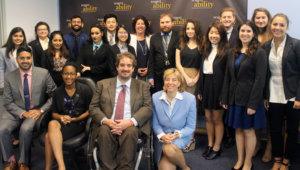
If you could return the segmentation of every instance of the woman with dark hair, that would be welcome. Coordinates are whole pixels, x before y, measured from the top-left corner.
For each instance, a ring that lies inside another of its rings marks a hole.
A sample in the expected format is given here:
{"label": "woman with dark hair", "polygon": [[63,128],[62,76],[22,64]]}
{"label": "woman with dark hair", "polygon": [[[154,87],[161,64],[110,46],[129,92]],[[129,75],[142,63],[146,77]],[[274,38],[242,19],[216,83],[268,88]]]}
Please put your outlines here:
{"label": "woman with dark hair", "polygon": [[82,76],[86,77],[90,77],[92,79],[96,82],[103,79],[113,77],[115,74],[115,67],[113,63],[113,54],[111,48],[108,43],[105,36],[103,36],[103,28],[97,25],[93,25],[90,29],[90,37],[89,41],[84,44],[81,49],[78,57],[77,62],[81,67],[81,71]]}
{"label": "woman with dark hair", "polygon": [[259,41],[261,46],[266,42],[272,39],[272,35],[270,31],[270,22],[271,18],[272,18],[270,13],[267,9],[263,8],[259,8],[255,9],[251,19],[252,22],[256,24],[255,25],[258,30],[258,41]]}
{"label": "woman with dark hair", "polygon": [[[294,158],[297,147],[297,142],[300,113],[300,71],[300,41],[289,36],[286,32],[289,25],[289,18],[284,14],[279,13],[274,16],[271,21],[271,32],[273,35],[273,39],[265,43],[263,47],[267,52],[268,60],[268,72],[266,84],[265,108],[269,111],[270,121],[270,127],[272,147],[272,154],[274,158],[274,162],[272,170],[285,170],[289,169],[290,161]],[[286,143],[284,145],[284,140],[282,133],[282,128],[285,116],[286,118],[287,128],[285,132],[287,133]]]}
{"label": "woman with dark hair", "polygon": [[132,23],[133,32],[134,33],[130,34],[131,39],[130,44],[135,50],[137,58],[137,78],[143,80],[147,81],[148,65],[148,61],[150,53],[150,39],[151,37],[150,32],[150,28],[148,20],[144,16],[140,15],[139,15],[134,18],[134,19]]}
{"label": "woman with dark hair", "polygon": [[220,103],[221,91],[224,78],[226,64],[227,58],[227,50],[229,47],[226,31],[224,26],[218,23],[214,22],[209,27],[206,34],[204,43],[203,52],[203,56],[201,64],[199,86],[199,93],[198,97],[201,102],[202,100],[203,107],[205,111],[206,122],[206,126],[208,139],[208,146],[206,150],[202,155],[205,159],[210,160],[214,159],[220,155],[221,151],[221,144],[224,132],[223,116],[224,112]]}
{"label": "woman with dark hair", "polygon": [[56,85],[59,86],[63,83],[62,76],[61,78],[62,69],[65,64],[69,59],[69,53],[63,40],[63,34],[59,31],[53,31],[50,36],[49,41],[48,50],[44,51],[42,57],[42,67],[47,69],[49,72]]}
{"label": "woman with dark hair", "polygon": [[116,32],[115,40],[116,44],[115,44],[110,48],[112,48],[113,56],[113,63],[115,63],[117,55],[118,54],[124,52],[129,52],[133,54],[135,57],[135,51],[133,47],[129,45],[131,40],[130,39],[130,35],[127,30],[125,26],[125,25],[122,24],[117,27]]}
{"label": "woman with dark hair", "polygon": [[44,51],[48,49],[49,41],[49,36],[50,30],[49,25],[45,22],[41,21],[36,24],[35,29],[36,39],[30,42],[29,44],[32,48],[33,52],[34,65],[40,67],[41,67],[41,59],[43,52]]}
{"label": "woman with dark hair", "polygon": [[52,117],[54,119],[50,121],[48,125],[48,132],[45,136],[45,152],[46,170],[51,170],[54,156],[58,165],[58,170],[65,170],[66,168],[64,163],[63,154],[62,143],[66,140],[71,138],[77,135],[85,130],[86,119],[88,118],[89,114],[88,110],[89,106],[92,96],[92,90],[86,85],[80,83],[76,81],[77,73],[77,65],[73,63],[66,63],[62,70],[62,78],[64,82],[61,86],[56,89],[53,97],[52,106]]}
{"label": "woman with dark hair", "polygon": [[235,128],[237,150],[238,154],[238,160],[232,169],[238,169],[249,170],[253,168],[252,159],[256,144],[256,139],[255,130],[258,129],[265,128],[266,124],[265,110],[263,104],[263,92],[267,69],[267,61],[265,52],[259,45],[257,38],[257,31],[255,25],[250,21],[244,21],[238,28],[239,35],[234,48],[229,50],[225,76],[223,85],[221,101],[225,109],[229,109],[226,115],[225,123],[230,127]]}

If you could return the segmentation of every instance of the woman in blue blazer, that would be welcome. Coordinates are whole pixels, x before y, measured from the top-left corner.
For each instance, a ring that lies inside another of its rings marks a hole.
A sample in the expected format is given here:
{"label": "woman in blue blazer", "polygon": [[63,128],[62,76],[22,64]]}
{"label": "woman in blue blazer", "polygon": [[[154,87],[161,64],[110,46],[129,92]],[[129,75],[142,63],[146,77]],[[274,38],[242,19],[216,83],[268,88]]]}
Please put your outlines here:
{"label": "woman in blue blazer", "polygon": [[[271,32],[273,35],[273,39],[265,43],[263,47],[267,52],[268,60],[268,68],[265,95],[265,106],[269,111],[272,148],[272,154],[275,159],[272,170],[283,169],[288,169],[290,161],[294,156],[297,146],[298,129],[300,116],[300,41],[289,36],[286,33],[289,24],[289,20],[285,14],[276,14],[271,21]],[[286,116],[287,124],[287,138],[286,143],[284,146],[282,131],[284,116]]]}
{"label": "woman in blue blazer", "polygon": [[176,170],[177,166],[184,170],[188,170],[190,169],[186,164],[183,154],[181,150],[185,148],[188,144],[192,137],[196,124],[196,101],[195,96],[189,93],[184,91],[185,85],[184,78],[176,68],[171,68],[166,70],[163,77],[164,81],[163,91],[160,91],[154,94],[153,95],[153,128],[156,138],[154,145],[155,149],[155,159],[159,170],[168,169],[172,169]]}

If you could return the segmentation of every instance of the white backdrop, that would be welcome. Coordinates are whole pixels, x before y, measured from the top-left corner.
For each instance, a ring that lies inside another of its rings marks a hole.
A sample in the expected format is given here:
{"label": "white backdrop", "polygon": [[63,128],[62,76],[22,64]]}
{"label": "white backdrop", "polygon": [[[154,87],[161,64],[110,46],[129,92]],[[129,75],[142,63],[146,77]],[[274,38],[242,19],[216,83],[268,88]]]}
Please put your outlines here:
{"label": "white backdrop", "polygon": [[[50,25],[51,31],[58,30],[59,28],[59,0],[2,0],[5,5],[4,35],[3,35],[5,43],[8,35],[12,28],[18,26],[22,27],[25,31],[28,42],[34,39],[34,28],[35,24],[39,21],[46,21]],[[248,18],[250,19],[252,15],[254,9],[260,7],[264,7],[268,9],[271,13],[273,15],[280,12],[287,14],[290,19],[290,27],[288,33],[293,37],[300,39],[300,21],[299,23],[300,14],[299,10],[300,2],[299,0],[284,0],[286,1],[278,0],[248,0]]]}

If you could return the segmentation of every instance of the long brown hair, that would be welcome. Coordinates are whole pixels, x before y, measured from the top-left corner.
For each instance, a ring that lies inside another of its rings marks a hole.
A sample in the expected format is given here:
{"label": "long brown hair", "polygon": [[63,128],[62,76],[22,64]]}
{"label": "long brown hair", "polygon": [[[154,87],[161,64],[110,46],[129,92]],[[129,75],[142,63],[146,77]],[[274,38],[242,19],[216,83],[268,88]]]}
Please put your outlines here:
{"label": "long brown hair", "polygon": [[264,12],[266,15],[268,19],[268,22],[266,26],[262,29],[260,29],[255,25],[257,27],[258,31],[258,35],[262,37],[262,39],[260,43],[261,46],[266,42],[272,39],[272,35],[270,29],[271,21],[272,17],[269,11],[265,8],[256,8],[253,13],[251,20],[254,24],[255,22],[255,18],[258,12]]}
{"label": "long brown hair", "polygon": [[190,23],[192,23],[194,25],[195,31],[196,42],[198,47],[199,52],[201,51],[203,40],[203,35],[200,23],[197,21],[191,20],[193,19],[188,19],[182,28],[180,34],[180,49],[183,50],[187,44],[189,40],[189,38],[186,33],[187,24]]}
{"label": "long brown hair", "polygon": [[[61,36],[62,39],[63,37],[63,35],[61,31],[53,31],[50,35],[49,40],[48,51],[47,49],[48,55],[53,56],[55,56],[55,48],[53,46],[52,41],[55,35],[57,35],[57,34]],[[63,39],[63,43],[61,48],[60,49],[60,57],[69,58],[69,52],[66,47],[64,40]]]}
{"label": "long brown hair", "polygon": [[207,30],[206,35],[204,41],[204,51],[203,53],[205,58],[209,58],[208,57],[212,49],[212,44],[209,39],[209,33],[210,31],[213,27],[217,29],[219,33],[220,37],[220,42],[218,43],[217,56],[222,57],[226,55],[226,52],[229,47],[228,40],[227,41],[227,36],[225,27],[221,24],[216,22],[212,22],[214,23],[210,24]]}
{"label": "long brown hair", "polygon": [[13,51],[14,49],[15,51],[15,44],[13,42],[12,38],[15,33],[20,32],[22,33],[24,38],[22,44],[21,42],[20,46],[26,46],[27,44],[26,38],[24,30],[20,27],[14,27],[11,31],[9,35],[9,37],[7,41],[7,42],[2,46],[7,48],[6,49],[5,56],[8,58],[10,58],[9,53]]}

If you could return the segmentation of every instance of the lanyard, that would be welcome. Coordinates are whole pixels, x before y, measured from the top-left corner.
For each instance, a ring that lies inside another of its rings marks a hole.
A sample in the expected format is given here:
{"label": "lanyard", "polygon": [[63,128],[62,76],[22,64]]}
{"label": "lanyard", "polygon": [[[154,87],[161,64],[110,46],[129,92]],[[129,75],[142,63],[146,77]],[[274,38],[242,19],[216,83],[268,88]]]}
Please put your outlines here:
{"label": "lanyard", "polygon": [[165,65],[170,65],[170,63],[168,58],[168,54],[167,50],[168,52],[168,47],[171,39],[172,33],[173,32],[171,32],[168,39],[166,41],[165,36],[162,36],[163,44],[164,51],[165,57]]}

